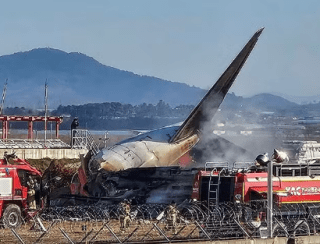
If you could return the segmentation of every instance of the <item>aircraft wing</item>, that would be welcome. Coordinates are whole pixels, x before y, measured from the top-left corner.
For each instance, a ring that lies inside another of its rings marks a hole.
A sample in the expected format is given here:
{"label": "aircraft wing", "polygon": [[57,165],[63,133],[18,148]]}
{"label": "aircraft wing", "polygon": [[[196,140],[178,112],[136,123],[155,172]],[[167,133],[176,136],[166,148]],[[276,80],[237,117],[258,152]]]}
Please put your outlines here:
{"label": "aircraft wing", "polygon": [[171,144],[172,143],[176,142],[192,135],[200,130],[201,124],[207,121],[210,121],[218,109],[223,100],[244,64],[255,45],[258,39],[264,28],[261,28],[256,32],[225,71],[217,81],[213,87],[211,88],[200,102],[193,110],[187,119],[183,123],[176,133],[170,140]]}

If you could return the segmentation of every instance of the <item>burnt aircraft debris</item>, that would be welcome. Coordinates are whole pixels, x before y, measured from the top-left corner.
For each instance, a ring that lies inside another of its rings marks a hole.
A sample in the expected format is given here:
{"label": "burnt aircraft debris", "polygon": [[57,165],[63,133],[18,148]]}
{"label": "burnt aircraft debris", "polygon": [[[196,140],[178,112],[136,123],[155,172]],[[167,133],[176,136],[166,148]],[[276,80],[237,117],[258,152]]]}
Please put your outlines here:
{"label": "burnt aircraft debris", "polygon": [[186,119],[181,126],[171,126],[141,134],[137,136],[123,141],[110,148],[105,149],[100,152],[91,159],[88,164],[89,173],[94,174],[98,171],[103,169],[107,171],[116,171],[125,170],[130,168],[153,167],[162,167],[174,165],[178,165],[179,158],[189,151],[199,140],[199,132],[203,129],[204,123],[209,122],[218,109],[223,100],[255,45],[263,29],[259,29],[253,36],[214,85]]}
{"label": "burnt aircraft debris", "polygon": [[[179,170],[183,162],[192,163],[192,159],[189,153],[192,148],[197,144],[201,137],[201,133],[207,133],[203,130],[206,123],[210,122],[247,59],[254,47],[263,30],[263,27],[256,32],[213,86],[190,114],[188,118],[183,122],[181,126],[170,126],[144,133],[138,135],[120,142],[113,146],[102,150],[86,160],[83,160],[77,176],[73,178],[72,189],[72,193],[87,196],[99,198],[107,198],[104,200],[119,201],[128,198],[143,202],[156,202],[167,203],[173,200],[180,202],[183,197],[190,191],[191,185],[186,183],[188,178],[192,178],[195,173],[191,170]],[[170,191],[176,187],[183,187],[178,189],[179,193]]]}

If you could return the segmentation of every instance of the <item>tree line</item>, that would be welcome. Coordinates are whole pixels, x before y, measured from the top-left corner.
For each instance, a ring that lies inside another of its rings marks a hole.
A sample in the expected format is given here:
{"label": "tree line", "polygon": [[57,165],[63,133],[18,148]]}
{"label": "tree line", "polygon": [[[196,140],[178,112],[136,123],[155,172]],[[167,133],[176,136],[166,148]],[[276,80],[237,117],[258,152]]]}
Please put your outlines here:
{"label": "tree line", "polygon": [[[139,105],[125,104],[118,102],[92,103],[81,105],[61,105],[55,110],[49,111],[48,115],[55,116],[61,116],[65,119],[61,125],[61,129],[70,129],[71,122],[75,117],[79,117],[80,128],[101,130],[122,129],[153,129],[183,121],[190,113],[194,106],[192,105],[181,105],[173,107],[161,100],[156,104],[148,104],[144,103]],[[35,115],[39,116],[44,115],[44,110],[34,110],[23,107],[7,107],[3,113],[7,115]],[[27,128],[22,123],[14,123],[13,128]]]}

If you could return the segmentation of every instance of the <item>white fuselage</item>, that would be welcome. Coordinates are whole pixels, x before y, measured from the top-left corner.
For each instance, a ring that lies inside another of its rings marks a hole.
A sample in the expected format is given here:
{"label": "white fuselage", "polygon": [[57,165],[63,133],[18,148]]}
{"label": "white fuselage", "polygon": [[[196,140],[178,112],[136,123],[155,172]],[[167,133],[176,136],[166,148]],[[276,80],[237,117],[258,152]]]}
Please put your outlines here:
{"label": "white fuselage", "polygon": [[175,143],[170,143],[168,142],[172,134],[175,133],[177,127],[167,127],[165,128],[145,133],[129,139],[99,152],[89,163],[89,170],[90,168],[90,164],[95,164],[97,169],[103,169],[107,171],[116,171],[125,170],[130,168],[147,167],[162,167],[174,165],[178,165],[179,158],[188,152],[199,140],[198,135],[195,134],[185,139]]}

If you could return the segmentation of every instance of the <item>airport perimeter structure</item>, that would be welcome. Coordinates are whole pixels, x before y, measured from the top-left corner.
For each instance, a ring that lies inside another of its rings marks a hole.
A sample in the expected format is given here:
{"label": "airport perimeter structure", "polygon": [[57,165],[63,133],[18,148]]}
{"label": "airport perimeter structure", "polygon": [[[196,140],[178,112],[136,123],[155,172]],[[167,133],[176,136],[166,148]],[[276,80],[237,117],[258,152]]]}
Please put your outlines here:
{"label": "airport perimeter structure", "polygon": [[41,122],[45,123],[45,131],[47,128],[47,122],[55,122],[56,124],[55,129],[56,127],[56,137],[58,140],[59,136],[59,129],[60,125],[63,121],[63,117],[47,116],[21,116],[11,115],[5,116],[7,115],[3,115],[1,116],[0,117],[0,121],[2,121],[2,139],[4,140],[8,139],[9,126],[9,122],[28,122],[28,139],[33,139],[33,123],[36,122]]}
{"label": "airport perimeter structure", "polygon": [[[25,222],[20,229],[0,229],[1,238],[0,243],[5,240],[5,244],[18,241],[21,243],[178,243],[200,243],[223,244],[291,244],[295,243],[304,244],[318,244],[320,241],[319,235],[306,235],[298,236],[293,233],[287,235],[283,232],[278,232],[279,236],[272,238],[259,238],[253,233],[249,233],[244,227],[243,223],[238,222],[236,216],[232,216],[232,211],[228,212],[224,217],[226,221],[220,222],[222,216],[213,208],[211,212],[207,214],[203,211],[196,210],[195,205],[182,208],[178,223],[174,226],[170,225],[166,216],[155,218],[151,216],[161,216],[162,211],[167,207],[163,205],[142,205],[136,206],[131,210],[130,223],[126,228],[121,228],[121,218],[122,214],[120,205],[112,205],[106,206],[101,204],[99,205],[76,206],[70,207],[56,207],[48,209],[36,216],[29,222]],[[31,227],[33,231],[29,231]]]}
{"label": "airport perimeter structure", "polygon": [[[70,144],[66,143],[58,138],[54,139],[34,139],[33,137],[32,126],[29,125],[32,124],[32,119],[29,122],[28,139],[11,139],[7,138],[8,136],[8,130],[4,129],[3,133],[7,133],[7,134],[2,136],[2,139],[0,139],[0,155],[4,155],[5,152],[10,153],[15,152],[18,158],[25,159],[40,159],[44,158],[59,159],[70,159],[79,158],[79,154],[87,154],[88,150],[93,150],[97,151],[98,147],[95,142],[91,134],[86,130],[75,130],[74,137],[74,144],[72,147]],[[51,117],[52,121],[56,121],[56,137],[59,137],[59,122],[60,117]],[[29,116],[25,116],[25,119],[29,119],[35,117]],[[17,119],[18,116],[13,116]]]}

